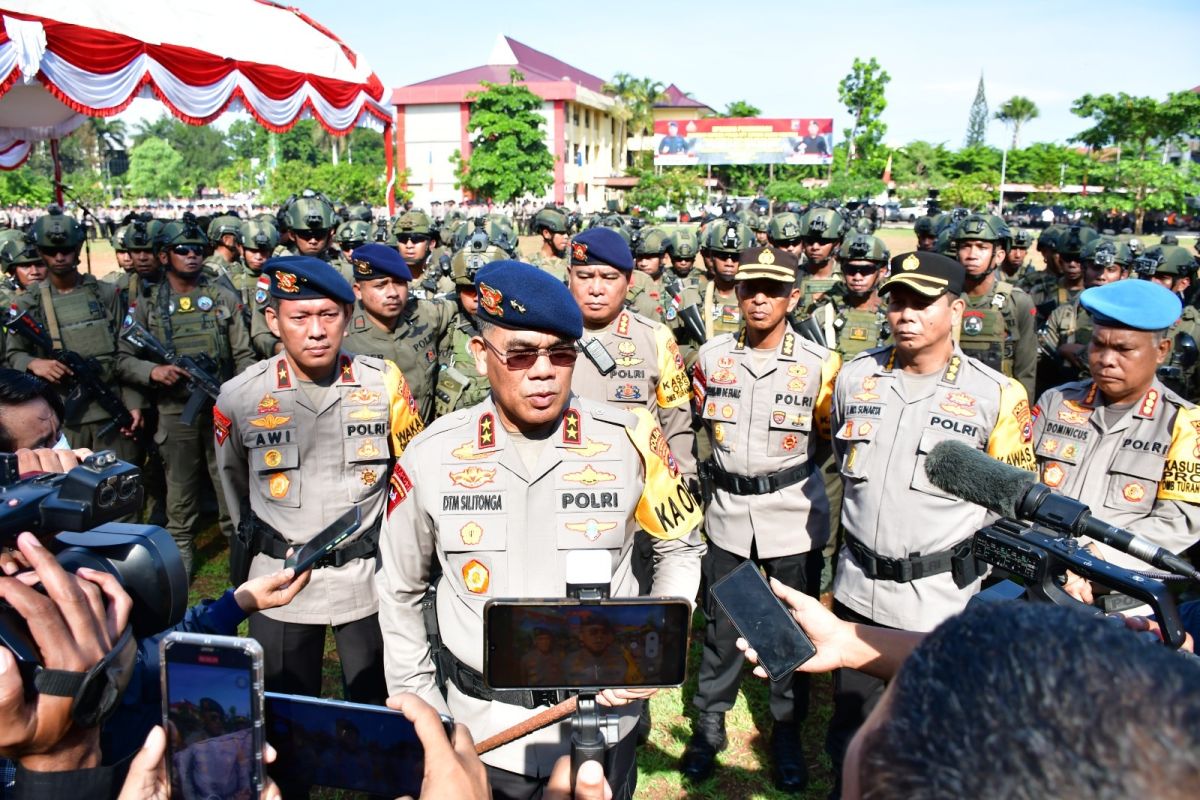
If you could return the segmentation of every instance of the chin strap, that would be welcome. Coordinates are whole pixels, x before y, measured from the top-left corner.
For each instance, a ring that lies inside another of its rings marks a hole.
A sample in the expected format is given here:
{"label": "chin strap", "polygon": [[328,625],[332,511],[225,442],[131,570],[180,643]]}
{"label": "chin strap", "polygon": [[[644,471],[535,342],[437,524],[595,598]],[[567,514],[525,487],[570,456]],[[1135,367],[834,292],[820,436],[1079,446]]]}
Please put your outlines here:
{"label": "chin strap", "polygon": [[86,728],[94,727],[102,723],[115,711],[132,675],[132,668],[136,659],[137,649],[131,626],[127,626],[113,648],[87,672],[39,668],[34,678],[34,685],[38,693],[72,698],[71,715],[76,725]]}

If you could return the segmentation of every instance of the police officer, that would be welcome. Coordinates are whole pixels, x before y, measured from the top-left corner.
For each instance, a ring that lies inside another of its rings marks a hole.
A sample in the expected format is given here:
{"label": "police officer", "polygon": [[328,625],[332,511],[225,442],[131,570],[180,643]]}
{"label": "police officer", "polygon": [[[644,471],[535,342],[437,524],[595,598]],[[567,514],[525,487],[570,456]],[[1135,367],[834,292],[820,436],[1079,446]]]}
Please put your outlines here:
{"label": "police officer", "polygon": [[[112,431],[113,415],[94,398],[84,394],[67,408],[63,428],[71,447],[95,450],[112,449],[122,461],[136,461],[137,447],[131,438],[143,425],[142,410],[146,405],[144,394],[117,376],[117,340],[125,309],[116,288],[79,271],[79,256],[85,233],[74,218],[55,207],[35,221],[28,235],[46,269],[46,279],[29,285],[13,301],[19,311],[27,311],[51,337],[55,348],[72,351],[85,359],[96,359],[100,380],[121,396],[133,420],[131,427]],[[65,397],[74,387],[72,370],[26,338],[10,331],[6,340],[7,360],[12,368],[28,372],[51,383]]]}
{"label": "police officer", "polygon": [[844,216],[832,209],[815,207],[808,210],[800,219],[800,233],[803,244],[803,256],[798,282],[801,294],[796,314],[801,318],[807,315],[822,296],[840,282],[841,277],[838,271],[837,256],[841,240],[848,228]]}
{"label": "police officer", "polygon": [[412,293],[416,298],[431,300],[437,295],[453,291],[453,284],[449,277],[440,274],[440,264],[432,257],[433,239],[433,222],[424,211],[410,210],[399,216],[392,227],[400,253],[408,266],[415,284]]}
{"label": "police officer", "polygon": [[242,259],[242,220],[235,215],[221,215],[213,219],[208,225],[207,236],[213,252],[204,262],[205,271],[212,277],[223,277],[232,283],[232,277],[241,271]]}
{"label": "police officer", "polygon": [[393,248],[370,242],[353,252],[356,304],[347,328],[346,339],[342,346],[349,352],[392,361],[400,368],[417,403],[422,420],[432,419],[434,405],[434,389],[438,368],[438,355],[442,340],[449,328],[454,314],[454,304],[439,300],[428,300],[410,296],[409,288],[412,275],[403,258]]}
{"label": "police officer", "polygon": [[[1171,347],[1166,331],[1179,317],[1182,307],[1177,297],[1155,282],[1126,280],[1086,289],[1080,297],[1080,306],[1091,315],[1094,327],[1087,354],[1092,378],[1051,389],[1039,398],[1034,414],[1034,445],[1041,482],[1088,505],[1094,513],[1110,524],[1129,530],[1172,552],[1182,552],[1197,540],[1200,522],[1200,409],[1163,385],[1154,374]],[[1136,569],[1146,569],[1144,562],[1102,544],[1092,543],[1106,560]]]}
{"label": "police officer", "polygon": [[562,209],[552,205],[547,205],[534,214],[532,221],[533,234],[539,238],[538,249],[529,260],[529,263],[539,267],[565,282],[568,265],[566,255],[569,233],[568,216]]}
{"label": "police officer", "polygon": [[958,225],[954,238],[959,261],[965,268],[965,304],[958,342],[965,353],[1021,382],[1029,395],[1034,391],[1038,348],[1033,302],[1026,293],[998,278],[997,271],[1007,249],[1009,229],[999,217],[975,214],[967,217]]}
{"label": "police officer", "polygon": [[248,542],[253,557],[248,569],[251,578],[280,570],[289,549],[297,549],[352,507],[360,510],[359,530],[314,567],[310,584],[287,606],[256,614],[250,618],[250,635],[263,644],[267,690],[318,696],[320,689],[326,627],[332,625],[348,700],[381,705],[386,698],[375,586],[376,544],[387,492],[390,463],[422,427],[403,376],[393,363],[346,352],[341,346],[354,296],[349,285],[317,258],[281,257],[270,260],[264,270],[271,282],[266,318],[285,346],[283,352],[257,364],[223,386],[212,420],[223,493],[238,521],[239,547]]}
{"label": "police officer", "polygon": [[[879,292],[888,299],[888,316],[895,344],[868,351],[845,364],[837,380],[832,409],[833,444],[840,462],[844,482],[842,526],[847,543],[840,552],[834,591],[834,613],[857,622],[926,632],[963,609],[980,584],[971,555],[971,535],[985,520],[986,510],[942,493],[925,478],[924,458],[934,444],[945,439],[963,442],[1009,464],[1032,470],[1031,419],[1026,393],[1020,383],[967,356],[953,341],[954,322],[967,307],[961,296],[966,275],[962,265],[939,254],[922,251],[895,256]],[[837,776],[851,736],[882,694],[882,683],[862,673],[839,669],[834,676],[834,709],[826,745]]]}
{"label": "police officer", "polygon": [[0,247],[0,265],[7,277],[4,281],[0,293],[5,309],[16,298],[26,293],[37,283],[45,280],[47,273],[46,263],[39,254],[36,243],[29,240],[24,232],[17,230],[4,232],[14,234],[5,238]]}
{"label": "police officer", "polygon": [[[837,354],[792,332],[787,317],[799,300],[795,257],[781,248],[767,246],[743,250],[735,278],[744,326],[737,334],[720,334],[701,348],[693,373],[696,409],[708,429],[715,453],[707,471],[713,492],[704,517],[709,546],[703,560],[704,581],[711,586],[748,559],[782,582],[815,596],[819,588],[823,548],[830,534],[829,507],[820,470],[821,451],[828,451],[830,401],[841,358]],[[703,780],[712,773],[715,755],[726,746],[724,716],[736,700],[743,658],[735,647],[737,630],[716,603],[707,599],[704,648],[694,702],[700,713],[680,768],[691,780]],[[798,793],[807,785],[807,771],[797,728],[808,715],[808,678],[791,677],[771,684],[771,751],[776,787]]]}
{"label": "police officer", "polygon": [[[1192,255],[1184,248],[1177,245],[1160,245],[1148,249],[1134,262],[1146,273],[1144,277],[1168,289],[1181,298],[1185,297],[1196,271],[1196,266]],[[1193,342],[1200,343],[1200,310],[1189,304],[1183,307],[1181,315],[1168,331],[1167,337],[1172,344],[1166,360],[1168,372],[1177,373],[1170,377],[1170,386],[1189,400],[1195,402],[1200,396],[1200,369],[1195,361],[1188,364],[1179,351],[1177,339],[1180,333],[1191,337]]]}
{"label": "police officer", "polygon": [[491,390],[487,377],[479,372],[469,346],[470,339],[479,335],[475,320],[479,302],[474,280],[476,273],[486,264],[506,258],[506,254],[498,247],[488,244],[480,252],[470,246],[453,255],[451,276],[455,283],[457,307],[439,355],[439,371],[435,393],[435,416],[439,417],[458,409],[471,407],[483,401]]}
{"label": "police officer", "polygon": [[[226,381],[255,361],[248,330],[237,294],[203,274],[202,261],[207,243],[206,236],[189,214],[180,221],[167,222],[157,236],[157,253],[165,271],[163,280],[147,290],[149,296],[130,310],[131,318],[142,325],[169,350],[181,355],[206,355],[216,363],[216,380]],[[177,366],[150,361],[127,341],[121,340],[118,367],[122,379],[155,392],[159,419],[155,438],[163,457],[166,475],[167,528],[178,545],[190,576],[193,564],[193,540],[198,528],[199,501],[205,466],[214,488],[220,483],[211,435],[213,413],[209,405],[189,426],[180,417],[189,397],[187,372]],[[228,537],[234,530],[222,492],[216,492],[221,531]]]}
{"label": "police officer", "polygon": [[[686,491],[663,433],[643,409],[621,410],[580,398],[570,390],[583,319],[567,287],[537,267],[513,261],[497,261],[477,273],[480,335],[470,342],[480,370],[491,382],[491,396],[481,404],[438,419],[405,450],[391,476],[387,517],[381,534],[378,582],[389,691],[413,691],[484,738],[528,719],[553,700],[553,693],[493,692],[482,682],[483,604],[490,597],[565,597],[567,568],[577,550],[607,551],[612,562],[611,595],[618,598],[639,593],[629,566],[634,535],[639,528],[652,536],[657,559],[652,595],[695,597],[703,545],[694,530],[700,519],[699,503]],[[569,723],[560,723],[482,755],[495,798],[533,797],[544,784],[556,759],[568,751]],[[634,752],[637,703],[616,708],[620,734],[609,753],[607,775],[614,797],[630,797],[637,778]],[[423,628],[419,601],[438,572],[436,618],[442,642],[441,661],[448,678],[443,698]],[[611,706],[648,697],[654,690],[606,690],[600,696]]]}

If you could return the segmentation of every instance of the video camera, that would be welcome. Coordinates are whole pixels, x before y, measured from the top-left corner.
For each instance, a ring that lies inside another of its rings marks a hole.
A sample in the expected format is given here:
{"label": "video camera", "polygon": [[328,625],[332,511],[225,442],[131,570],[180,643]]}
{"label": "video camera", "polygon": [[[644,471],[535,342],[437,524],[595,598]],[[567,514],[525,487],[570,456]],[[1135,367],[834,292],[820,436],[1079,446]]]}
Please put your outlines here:
{"label": "video camera", "polygon": [[[81,465],[66,473],[43,473],[21,479],[16,454],[0,453],[0,544],[11,547],[20,532],[29,531],[40,537],[66,571],[73,573],[83,566],[115,577],[134,601],[130,619],[133,636],[139,638],[155,634],[177,623],[187,610],[188,576],[174,539],[161,527],[118,523],[114,520],[139,512],[143,495],[139,468],[118,460],[110,450],[85,457]],[[14,654],[27,686],[33,686],[43,660],[25,619],[7,603],[0,600],[0,643]]]}

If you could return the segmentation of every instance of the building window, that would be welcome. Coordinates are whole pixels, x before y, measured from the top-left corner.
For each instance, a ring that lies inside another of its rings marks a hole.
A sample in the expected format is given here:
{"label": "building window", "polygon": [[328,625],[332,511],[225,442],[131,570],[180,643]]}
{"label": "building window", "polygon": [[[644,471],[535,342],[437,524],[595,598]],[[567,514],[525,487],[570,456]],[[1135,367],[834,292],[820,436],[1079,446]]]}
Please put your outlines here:
{"label": "building window", "polygon": [[591,110],[586,108],[585,107],[584,119],[584,123],[586,128],[590,129],[592,124],[591,119]]}
{"label": "building window", "polygon": [[579,116],[579,109],[578,105],[572,105],[572,116],[573,122],[577,127],[580,121]]}

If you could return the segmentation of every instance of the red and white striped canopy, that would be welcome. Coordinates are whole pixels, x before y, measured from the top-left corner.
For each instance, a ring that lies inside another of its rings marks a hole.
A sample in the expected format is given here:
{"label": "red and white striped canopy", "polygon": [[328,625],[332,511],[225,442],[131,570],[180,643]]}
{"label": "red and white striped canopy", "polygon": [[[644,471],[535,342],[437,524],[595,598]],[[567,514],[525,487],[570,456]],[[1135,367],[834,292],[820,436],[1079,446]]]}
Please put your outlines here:
{"label": "red and white striped canopy", "polygon": [[137,97],[159,98],[177,118],[192,125],[205,125],[227,111],[246,111],[269,131],[288,131],[299,119],[311,117],[332,134],[345,134],[355,127],[389,128],[392,114],[381,102],[384,87],[367,63],[325,28],[296,9],[265,0],[173,0],[151,3],[128,0],[0,0],[0,168],[13,169],[28,157],[30,141],[63,137],[89,117],[117,115]]}

